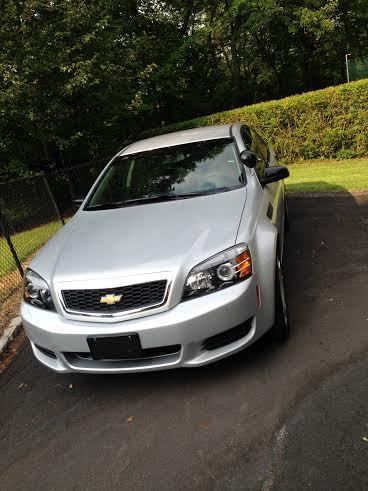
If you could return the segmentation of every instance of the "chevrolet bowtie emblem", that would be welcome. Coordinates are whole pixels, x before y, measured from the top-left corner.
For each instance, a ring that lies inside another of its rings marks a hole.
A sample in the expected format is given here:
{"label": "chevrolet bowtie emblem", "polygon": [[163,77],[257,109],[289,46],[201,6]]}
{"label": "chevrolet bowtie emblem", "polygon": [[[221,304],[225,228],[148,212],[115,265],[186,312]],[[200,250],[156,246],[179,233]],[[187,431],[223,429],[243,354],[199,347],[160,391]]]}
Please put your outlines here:
{"label": "chevrolet bowtie emblem", "polygon": [[122,295],[109,294],[102,297],[101,296],[100,303],[102,304],[113,305],[119,302],[120,302],[121,299],[123,295]]}

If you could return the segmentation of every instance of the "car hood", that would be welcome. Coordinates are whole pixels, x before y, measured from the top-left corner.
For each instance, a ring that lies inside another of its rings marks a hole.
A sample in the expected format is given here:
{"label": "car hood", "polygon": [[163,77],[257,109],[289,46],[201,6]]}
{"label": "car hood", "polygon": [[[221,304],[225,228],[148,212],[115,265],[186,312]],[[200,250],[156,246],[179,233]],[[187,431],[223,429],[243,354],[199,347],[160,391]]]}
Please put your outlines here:
{"label": "car hood", "polygon": [[32,262],[31,267],[48,281],[57,282],[91,280],[163,272],[175,272],[180,269],[184,272],[216,253],[234,245],[246,198],[246,188],[242,188],[228,192],[169,202],[162,202],[109,210],[81,211],[55,236],[48,243]]}

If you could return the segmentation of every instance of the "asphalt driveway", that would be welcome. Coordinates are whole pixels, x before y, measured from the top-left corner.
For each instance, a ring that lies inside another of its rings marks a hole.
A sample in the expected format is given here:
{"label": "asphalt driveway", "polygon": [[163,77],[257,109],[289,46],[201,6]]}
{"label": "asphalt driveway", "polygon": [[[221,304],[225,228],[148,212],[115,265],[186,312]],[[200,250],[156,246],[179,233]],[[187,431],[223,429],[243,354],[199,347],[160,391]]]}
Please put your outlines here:
{"label": "asphalt driveway", "polygon": [[293,334],[288,344],[280,345],[263,340],[250,349],[232,358],[206,368],[120,376],[54,375],[35,361],[27,344],[6,373],[0,376],[0,489],[161,489],[367,489],[368,482],[368,415],[366,410],[368,401],[368,294],[368,197],[291,199],[289,205],[292,224],[286,251],[287,277]]}

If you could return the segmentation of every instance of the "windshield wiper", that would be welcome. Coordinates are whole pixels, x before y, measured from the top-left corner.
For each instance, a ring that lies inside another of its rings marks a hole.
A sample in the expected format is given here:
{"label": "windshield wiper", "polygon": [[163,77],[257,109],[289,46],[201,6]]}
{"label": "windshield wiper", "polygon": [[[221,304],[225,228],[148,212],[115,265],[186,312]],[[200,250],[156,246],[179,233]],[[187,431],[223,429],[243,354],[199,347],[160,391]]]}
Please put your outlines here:
{"label": "windshield wiper", "polygon": [[147,196],[146,197],[130,199],[125,201],[124,204],[125,205],[144,203],[150,202],[169,201],[174,201],[182,199],[186,199],[198,196],[203,196],[209,194],[213,194],[206,191],[204,192],[194,192],[178,194],[172,193],[167,193],[159,195]]}
{"label": "windshield wiper", "polygon": [[178,198],[174,195],[170,194],[165,194],[161,195],[156,195],[139,198],[136,198],[122,201],[110,202],[105,202],[93,205],[88,206],[88,207],[84,209],[88,211],[93,210],[103,210],[121,208],[125,206],[142,203],[160,201],[166,201],[175,200]]}
{"label": "windshield wiper", "polygon": [[125,202],[123,201],[115,201],[117,202],[111,201],[113,202],[105,202],[93,205],[90,205],[85,208],[85,210],[89,211],[90,210],[101,210],[110,209],[119,208],[123,207]]}
{"label": "windshield wiper", "polygon": [[192,192],[179,194],[171,193],[165,193],[158,195],[146,196],[138,198],[134,198],[123,201],[110,202],[106,202],[99,204],[87,206],[86,210],[103,210],[108,209],[119,208],[136,204],[140,204],[158,202],[170,201],[174,201],[182,199],[188,199],[193,197],[204,196],[217,193],[231,190],[231,188],[223,187],[221,188],[216,188],[212,190],[208,190],[199,192]]}
{"label": "windshield wiper", "polygon": [[194,197],[206,196],[211,195],[217,194],[233,190],[235,188],[227,187],[220,187],[222,188],[217,188],[200,191],[196,192],[192,192],[179,194],[175,194],[176,199],[186,199]]}
{"label": "windshield wiper", "polygon": [[164,194],[158,195],[146,196],[139,198],[135,198],[129,199],[124,201],[124,205],[127,205],[139,203],[153,202],[160,201],[168,201],[175,200],[177,199],[177,195],[170,193],[166,193]]}

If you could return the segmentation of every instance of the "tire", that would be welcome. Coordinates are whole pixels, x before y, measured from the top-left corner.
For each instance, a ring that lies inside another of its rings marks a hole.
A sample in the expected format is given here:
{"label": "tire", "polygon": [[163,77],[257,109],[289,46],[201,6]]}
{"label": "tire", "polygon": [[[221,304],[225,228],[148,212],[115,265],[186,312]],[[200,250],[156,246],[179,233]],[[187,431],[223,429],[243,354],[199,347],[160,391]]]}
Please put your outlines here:
{"label": "tire", "polygon": [[289,337],[290,333],[290,327],[287,302],[285,291],[284,279],[282,265],[279,255],[278,254],[276,258],[275,277],[275,321],[274,325],[271,330],[271,334],[273,339],[279,341],[284,341]]}

